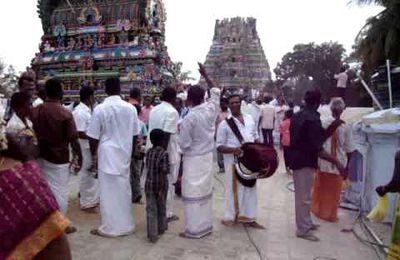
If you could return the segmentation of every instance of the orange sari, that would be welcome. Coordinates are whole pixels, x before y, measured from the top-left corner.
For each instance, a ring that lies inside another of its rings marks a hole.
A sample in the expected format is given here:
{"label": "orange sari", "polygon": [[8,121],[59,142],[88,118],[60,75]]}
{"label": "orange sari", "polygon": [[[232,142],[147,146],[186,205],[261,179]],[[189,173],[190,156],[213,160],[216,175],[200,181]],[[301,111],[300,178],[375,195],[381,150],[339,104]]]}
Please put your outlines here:
{"label": "orange sari", "polygon": [[[314,215],[321,219],[331,222],[335,222],[338,220],[337,213],[340,202],[340,198],[343,185],[343,177],[339,175],[323,172],[317,170],[316,176],[314,181],[314,185],[312,195],[311,210]],[[336,156],[337,147],[338,143],[338,138],[336,130],[331,139],[332,144],[331,147],[331,155]]]}

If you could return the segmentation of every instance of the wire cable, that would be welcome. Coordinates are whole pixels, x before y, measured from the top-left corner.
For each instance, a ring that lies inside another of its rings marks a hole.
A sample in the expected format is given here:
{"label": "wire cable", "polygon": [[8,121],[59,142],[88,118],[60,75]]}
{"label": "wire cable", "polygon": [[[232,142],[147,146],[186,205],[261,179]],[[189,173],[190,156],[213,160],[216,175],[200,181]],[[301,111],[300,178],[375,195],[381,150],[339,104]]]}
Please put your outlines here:
{"label": "wire cable", "polygon": [[318,257],[313,258],[313,260],[339,260],[337,258],[333,258],[329,257],[318,256]]}
{"label": "wire cable", "polygon": [[226,189],[225,191],[225,186],[222,180],[218,177],[216,177],[218,176],[214,174],[214,177],[217,181],[218,182],[221,184],[223,191],[224,195],[225,193]]}
{"label": "wire cable", "polygon": [[257,245],[252,238],[248,229],[245,225],[246,224],[241,225],[243,226],[245,230],[249,240],[253,246],[256,250],[259,256],[260,260],[263,260],[261,251],[260,250]]}
{"label": "wire cable", "polygon": [[368,237],[368,235],[366,231],[366,229],[363,225],[366,223],[363,223],[361,214],[360,213],[355,221],[352,231],[353,235],[363,244],[370,247],[372,249],[373,249],[376,255],[378,260],[382,259],[381,254],[378,252],[377,247],[383,248],[387,248],[387,246],[376,243],[363,238],[355,231],[355,228],[357,227],[357,223],[358,225],[363,233],[364,233],[364,235]]}
{"label": "wire cable", "polygon": [[[263,260],[261,251],[260,250],[257,245],[254,241],[250,234],[249,230],[248,229],[245,225],[246,224],[242,224],[242,225],[246,232],[248,238],[250,242],[256,250],[258,255],[260,259],[261,260]],[[214,175],[214,177],[221,185],[223,189],[223,190],[225,194],[225,186],[222,180],[216,175]]]}

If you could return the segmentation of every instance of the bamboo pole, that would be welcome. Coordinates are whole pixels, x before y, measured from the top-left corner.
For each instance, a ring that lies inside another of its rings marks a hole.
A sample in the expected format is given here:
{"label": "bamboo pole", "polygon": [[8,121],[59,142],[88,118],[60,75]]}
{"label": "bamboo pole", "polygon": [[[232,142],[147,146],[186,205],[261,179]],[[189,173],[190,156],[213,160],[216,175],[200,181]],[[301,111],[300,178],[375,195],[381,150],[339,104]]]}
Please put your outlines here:
{"label": "bamboo pole", "polygon": [[386,61],[387,69],[388,84],[389,100],[390,108],[393,108],[393,104],[392,89],[391,75],[391,71],[390,60],[389,59]]}
{"label": "bamboo pole", "polygon": [[375,103],[379,108],[381,110],[383,110],[383,108],[379,101],[378,101],[376,97],[370,89],[364,80],[360,75],[359,78],[363,86],[371,97]]}

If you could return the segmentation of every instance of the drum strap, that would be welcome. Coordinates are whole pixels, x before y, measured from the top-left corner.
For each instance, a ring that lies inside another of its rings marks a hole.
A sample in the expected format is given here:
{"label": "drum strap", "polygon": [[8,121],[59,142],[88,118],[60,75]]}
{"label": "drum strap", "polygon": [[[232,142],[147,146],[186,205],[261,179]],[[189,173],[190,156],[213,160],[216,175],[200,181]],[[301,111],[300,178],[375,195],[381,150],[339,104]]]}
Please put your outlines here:
{"label": "drum strap", "polygon": [[241,144],[245,143],[244,142],[244,139],[241,134],[239,129],[236,124],[233,117],[229,118],[227,118],[226,121],[229,126],[234,134]]}
{"label": "drum strap", "polygon": [[[226,121],[229,126],[234,134],[241,144],[244,144],[244,139],[240,132],[240,131],[235,122],[233,117],[229,118],[231,119],[226,119]],[[251,180],[246,180],[241,177],[237,172],[235,167],[232,168],[234,169],[233,173],[238,181],[243,185],[246,187],[250,187],[250,188],[255,186],[257,179]]]}

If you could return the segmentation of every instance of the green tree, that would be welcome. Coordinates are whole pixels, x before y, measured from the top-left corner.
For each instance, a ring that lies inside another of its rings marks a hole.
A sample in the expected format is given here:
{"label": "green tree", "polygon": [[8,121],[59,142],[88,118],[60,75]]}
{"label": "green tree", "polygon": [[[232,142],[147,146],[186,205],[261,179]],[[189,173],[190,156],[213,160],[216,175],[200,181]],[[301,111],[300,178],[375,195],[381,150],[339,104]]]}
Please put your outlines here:
{"label": "green tree", "polygon": [[274,70],[276,77],[278,81],[284,81],[291,80],[295,82],[294,92],[304,92],[304,86],[310,86],[310,81],[312,81],[312,85],[320,89],[324,97],[324,99],[329,100],[336,82],[333,77],[335,73],[337,73],[346,57],[344,46],[336,42],[326,42],[321,44],[310,43],[306,44],[299,44],[295,45],[292,52],[290,52],[283,56],[282,60]]}
{"label": "green tree", "polygon": [[181,62],[171,62],[168,67],[168,71],[171,73],[173,81],[175,82],[184,83],[191,80],[194,80],[194,78],[189,75],[191,75],[191,71],[183,71],[182,69],[183,63]]}
{"label": "green tree", "polygon": [[376,4],[384,7],[384,10],[375,16],[369,18],[364,26],[360,31],[356,38],[353,56],[360,60],[363,64],[363,70],[368,78],[377,67],[385,64],[385,60],[388,59],[393,63],[400,65],[400,0],[353,0],[353,2],[361,5]]}

